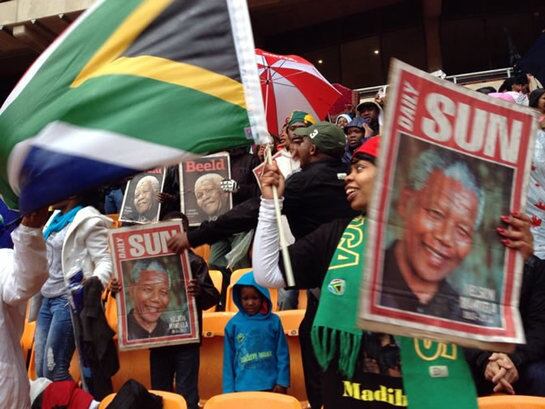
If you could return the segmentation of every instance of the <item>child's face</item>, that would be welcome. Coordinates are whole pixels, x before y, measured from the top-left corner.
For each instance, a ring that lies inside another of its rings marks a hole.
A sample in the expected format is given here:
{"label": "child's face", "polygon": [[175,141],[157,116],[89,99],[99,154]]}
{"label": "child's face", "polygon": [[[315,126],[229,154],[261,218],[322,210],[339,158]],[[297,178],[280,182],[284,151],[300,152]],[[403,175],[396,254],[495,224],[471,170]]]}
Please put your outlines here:
{"label": "child's face", "polygon": [[253,287],[242,287],[240,293],[242,307],[245,312],[250,315],[254,315],[258,313],[261,309],[263,302],[263,296],[258,290]]}

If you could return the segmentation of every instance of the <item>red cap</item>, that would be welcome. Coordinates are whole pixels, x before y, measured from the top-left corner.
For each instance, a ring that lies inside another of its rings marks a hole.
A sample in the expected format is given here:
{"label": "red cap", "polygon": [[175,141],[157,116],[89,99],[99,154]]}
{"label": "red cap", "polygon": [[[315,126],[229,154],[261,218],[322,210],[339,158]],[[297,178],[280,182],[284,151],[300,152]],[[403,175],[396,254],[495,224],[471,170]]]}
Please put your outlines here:
{"label": "red cap", "polygon": [[379,153],[380,143],[381,137],[377,135],[377,136],[372,137],[366,141],[355,151],[353,155],[362,154],[368,155],[374,158],[377,158]]}

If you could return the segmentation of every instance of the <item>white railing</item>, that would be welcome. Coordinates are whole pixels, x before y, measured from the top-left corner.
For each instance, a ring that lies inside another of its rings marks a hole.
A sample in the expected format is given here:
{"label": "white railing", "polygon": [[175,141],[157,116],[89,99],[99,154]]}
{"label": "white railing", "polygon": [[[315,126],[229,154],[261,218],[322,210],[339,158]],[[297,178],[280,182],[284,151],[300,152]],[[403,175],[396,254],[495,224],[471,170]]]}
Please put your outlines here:
{"label": "white railing", "polygon": [[[513,73],[513,68],[502,68],[490,70],[459,74],[446,76],[446,79],[456,84],[461,84],[479,82],[483,82],[496,80],[500,80],[511,77]],[[377,86],[365,87],[353,90],[359,93],[360,98],[364,98],[374,96],[384,85],[379,85]]]}

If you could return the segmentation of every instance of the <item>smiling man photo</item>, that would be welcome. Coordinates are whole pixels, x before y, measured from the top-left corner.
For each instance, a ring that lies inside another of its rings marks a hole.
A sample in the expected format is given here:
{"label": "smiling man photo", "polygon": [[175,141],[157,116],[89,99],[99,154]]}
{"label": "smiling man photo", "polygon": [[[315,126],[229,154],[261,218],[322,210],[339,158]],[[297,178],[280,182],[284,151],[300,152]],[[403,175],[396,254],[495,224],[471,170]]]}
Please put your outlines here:
{"label": "smiling man photo", "polygon": [[137,182],[134,193],[134,205],[136,212],[136,216],[135,220],[141,222],[147,222],[156,221],[158,214],[158,209],[159,203],[157,196],[160,192],[160,182],[153,176],[149,175],[143,177]]}
{"label": "smiling man photo", "polygon": [[386,251],[380,305],[455,320],[463,320],[457,292],[446,280],[471,252],[475,235],[483,217],[484,195],[476,174],[466,163],[447,150],[431,148],[421,153],[410,171],[407,184],[400,192],[397,203],[396,211],[403,223],[402,232]]}
{"label": "smiling man photo", "polygon": [[131,274],[131,285],[128,290],[133,307],[127,316],[127,325],[128,339],[141,339],[152,338],[169,335],[169,326],[167,322],[161,318],[162,313],[166,311],[170,301],[170,280],[168,272],[163,263],[155,260],[146,260],[137,262],[132,269]]}

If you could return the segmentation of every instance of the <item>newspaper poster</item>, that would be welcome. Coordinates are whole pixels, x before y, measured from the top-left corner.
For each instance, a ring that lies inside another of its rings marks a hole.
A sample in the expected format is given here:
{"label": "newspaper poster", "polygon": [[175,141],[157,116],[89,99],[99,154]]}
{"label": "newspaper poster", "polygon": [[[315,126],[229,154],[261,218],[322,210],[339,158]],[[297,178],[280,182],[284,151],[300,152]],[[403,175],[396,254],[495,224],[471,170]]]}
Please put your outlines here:
{"label": "newspaper poster", "polygon": [[185,285],[192,277],[187,252],[178,255],[167,249],[167,241],[173,236],[181,232],[182,228],[181,223],[172,221],[140,226],[134,226],[112,230],[109,237],[114,266],[121,290],[117,297],[119,346],[121,350],[139,349],[159,346],[199,342],[199,333],[196,304],[193,297],[189,297]]}
{"label": "newspaper poster", "polygon": [[434,77],[394,59],[391,70],[389,100],[374,191],[368,214],[365,270],[362,285],[359,319],[360,326],[368,330],[395,334],[426,337],[455,342],[462,345],[484,348],[494,346],[495,350],[510,350],[515,343],[524,343],[524,335],[518,310],[518,301],[523,269],[522,256],[502,244],[497,229],[508,228],[500,217],[524,209],[527,179],[531,165],[535,119],[531,110],[475,92]]}
{"label": "newspaper poster", "polygon": [[219,153],[217,154],[205,156],[197,159],[185,161],[179,164],[181,210],[188,218],[190,226],[198,226],[204,221],[214,220],[219,216],[232,208],[232,195],[222,190],[219,184],[224,180],[231,180],[230,159],[228,153]]}
{"label": "newspaper poster", "polygon": [[127,184],[124,195],[119,220],[123,222],[141,224],[150,223],[159,221],[161,205],[157,197],[158,193],[162,192],[166,174],[166,167],[154,169],[138,174],[131,179]]}

